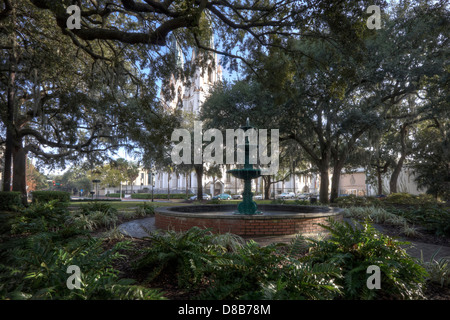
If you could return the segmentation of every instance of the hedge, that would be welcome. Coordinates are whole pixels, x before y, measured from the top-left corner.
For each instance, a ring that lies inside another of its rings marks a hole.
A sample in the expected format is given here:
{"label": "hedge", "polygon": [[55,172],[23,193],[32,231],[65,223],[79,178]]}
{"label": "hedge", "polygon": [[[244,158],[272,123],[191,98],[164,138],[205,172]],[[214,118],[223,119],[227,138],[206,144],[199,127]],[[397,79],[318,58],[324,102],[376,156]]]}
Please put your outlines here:
{"label": "hedge", "polygon": [[[120,197],[120,193],[109,193],[111,194],[106,194],[106,197]],[[124,191],[122,194],[122,197],[126,196],[125,195]]]}
{"label": "hedge", "polygon": [[33,203],[42,202],[48,202],[52,200],[58,200],[61,202],[70,202],[70,194],[69,192],[61,191],[35,191],[33,192],[32,193],[32,201]]}
{"label": "hedge", "polygon": [[[152,198],[152,194],[150,193],[138,193],[134,194],[131,194],[131,198],[136,199],[150,199]],[[186,194],[170,194],[170,199],[186,199]],[[165,194],[154,194],[153,197],[155,199],[167,199],[169,195]],[[188,197],[191,197],[192,195],[193,194],[189,194]]]}
{"label": "hedge", "polygon": [[0,210],[10,211],[15,209],[18,207],[22,207],[21,194],[20,192],[6,191],[0,191]]}

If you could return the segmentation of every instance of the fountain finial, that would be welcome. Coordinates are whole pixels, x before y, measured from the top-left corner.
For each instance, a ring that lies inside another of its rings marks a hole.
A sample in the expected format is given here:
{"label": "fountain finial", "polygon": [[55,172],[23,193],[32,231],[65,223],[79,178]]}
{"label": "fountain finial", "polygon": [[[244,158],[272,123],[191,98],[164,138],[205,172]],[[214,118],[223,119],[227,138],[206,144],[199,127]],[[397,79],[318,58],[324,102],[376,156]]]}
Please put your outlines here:
{"label": "fountain finial", "polygon": [[246,119],[246,121],[245,125],[241,126],[240,128],[246,131],[246,130],[253,129],[254,129],[254,127],[250,125],[250,121],[248,116]]}

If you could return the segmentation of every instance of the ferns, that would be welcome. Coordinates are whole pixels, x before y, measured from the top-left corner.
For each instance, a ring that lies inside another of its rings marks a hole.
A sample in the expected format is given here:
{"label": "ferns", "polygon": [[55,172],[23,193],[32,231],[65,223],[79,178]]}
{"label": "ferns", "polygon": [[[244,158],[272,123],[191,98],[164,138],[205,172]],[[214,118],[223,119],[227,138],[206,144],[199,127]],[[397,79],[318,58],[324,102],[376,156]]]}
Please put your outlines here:
{"label": "ferns", "polygon": [[211,274],[209,278],[213,285],[209,287],[199,297],[203,299],[332,299],[340,293],[338,286],[334,282],[335,277],[339,277],[338,270],[330,264],[321,264],[313,265],[309,263],[303,263],[298,260],[280,254],[276,252],[277,244],[261,248],[257,243],[250,241],[236,252],[228,252],[210,264]]}
{"label": "ferns", "polygon": [[[423,298],[423,284],[427,274],[424,268],[417,264],[400,246],[408,243],[398,242],[376,231],[370,224],[366,223],[360,226],[346,222],[342,223],[330,220],[328,226],[322,226],[330,231],[331,237],[325,241],[313,241],[314,245],[306,259],[314,263],[332,263],[342,269],[343,280],[337,282],[343,287],[344,297],[348,299],[376,299],[381,294],[401,299],[408,299]],[[365,272],[370,265],[380,266],[383,286],[383,291],[368,290],[366,284],[367,276]]]}
{"label": "ferns", "polygon": [[201,271],[204,265],[208,263],[211,256],[214,256],[217,250],[221,250],[222,248],[209,242],[212,236],[208,230],[197,228],[195,227],[185,232],[178,233],[174,231],[152,233],[148,239],[151,243],[151,246],[143,251],[143,255],[141,259],[135,263],[135,269],[149,269],[148,281],[151,281],[159,276],[163,272],[173,273],[177,274],[179,286],[188,288],[197,285],[201,279]]}
{"label": "ferns", "polygon": [[[117,250],[129,248],[129,243],[119,243],[108,251],[103,249],[101,240],[90,238],[77,238],[67,242],[55,241],[49,234],[39,234],[28,238],[13,249],[9,249],[7,263],[0,265],[0,297],[4,299],[18,297],[29,299],[113,299],[163,298],[158,291],[133,285],[133,280],[119,279],[119,271],[110,266],[113,262],[124,257]],[[66,272],[68,265],[77,265],[82,272],[80,289],[69,290],[66,285],[66,281],[69,276]]]}
{"label": "ferns", "polygon": [[[423,285],[428,275],[424,268],[407,255],[398,242],[377,232],[369,223],[346,222],[342,223],[330,219],[323,227],[330,232],[326,238],[305,238],[299,235],[287,247],[275,244],[263,247],[252,241],[247,241],[233,234],[213,234],[207,229],[193,228],[185,232],[154,232],[147,237],[148,247],[135,252],[141,256],[132,265],[146,274],[148,283],[166,275],[177,280],[179,287],[195,293],[195,299],[368,299],[389,298],[404,299],[423,298]],[[114,228],[107,234],[107,239],[123,240],[123,236],[116,230],[117,214],[104,206],[96,211],[79,211],[72,215],[55,203],[31,206],[13,219],[14,232],[21,235],[0,243],[0,299],[162,299],[164,295],[160,291],[137,285],[133,280],[121,278],[118,270],[113,267],[131,247],[131,242],[123,241],[106,250],[103,241],[89,236],[89,231],[104,225]],[[424,264],[431,277],[448,285],[448,260]],[[371,265],[380,266],[382,290],[369,290],[366,285],[367,277],[366,269]],[[67,289],[66,281],[69,276],[66,272],[68,265],[77,265],[81,271],[81,289]],[[373,219],[393,219],[386,212],[369,208],[359,211],[349,208],[353,215]],[[150,214],[153,207],[142,208],[136,214]]]}
{"label": "ferns", "polygon": [[[129,242],[120,242],[107,251],[103,247],[103,240],[92,238],[79,226],[85,225],[87,230],[93,228],[100,224],[106,225],[116,221],[114,211],[98,211],[91,214],[81,213],[71,216],[65,207],[60,205],[56,200],[48,203],[40,203],[31,206],[12,219],[11,226],[12,232],[23,236],[10,238],[6,241],[0,243],[0,299],[152,299],[162,299],[163,295],[159,291],[135,285],[132,279],[120,279],[118,270],[112,267],[113,263],[123,257],[118,250],[127,250],[131,247]],[[81,288],[72,290],[68,289],[66,282],[69,276],[66,272],[69,265],[77,265],[81,271]]]}

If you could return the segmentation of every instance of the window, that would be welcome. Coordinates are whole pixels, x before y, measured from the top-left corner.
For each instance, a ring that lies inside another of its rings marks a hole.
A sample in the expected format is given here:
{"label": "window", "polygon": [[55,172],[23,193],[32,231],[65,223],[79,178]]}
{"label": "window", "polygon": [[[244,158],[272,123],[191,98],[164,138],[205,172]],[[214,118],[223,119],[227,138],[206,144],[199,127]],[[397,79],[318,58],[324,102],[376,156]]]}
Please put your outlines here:
{"label": "window", "polygon": [[208,82],[212,83],[213,81],[213,75],[211,67],[209,67],[208,70]]}

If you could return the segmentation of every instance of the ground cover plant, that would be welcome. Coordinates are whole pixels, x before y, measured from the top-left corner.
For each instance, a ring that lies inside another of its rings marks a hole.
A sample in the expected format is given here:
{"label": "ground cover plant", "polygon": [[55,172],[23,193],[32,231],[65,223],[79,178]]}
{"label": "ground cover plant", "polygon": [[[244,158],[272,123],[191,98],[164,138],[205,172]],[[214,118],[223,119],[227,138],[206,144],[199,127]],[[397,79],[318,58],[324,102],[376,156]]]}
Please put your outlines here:
{"label": "ground cover plant", "polygon": [[[104,239],[92,236],[89,232],[94,224],[97,228],[102,222],[107,224],[114,220],[113,215],[117,215],[117,210],[106,205],[93,204],[82,208],[83,215],[90,216],[91,220],[84,221],[76,218],[78,216],[67,209],[67,203],[55,199],[47,203],[39,202],[21,210],[3,220],[10,227],[3,230],[0,245],[0,295],[1,299],[163,299],[162,294],[157,290],[137,285],[134,280],[120,277],[118,270],[112,265],[126,256],[119,252],[130,248],[131,242],[121,241],[108,248]],[[66,284],[68,277],[67,269],[71,264],[79,267],[81,271],[81,288],[74,290],[69,290]],[[135,214],[149,213],[149,206],[140,213]]]}
{"label": "ground cover plant", "polygon": [[[154,212],[154,204],[147,203],[118,209],[109,203],[89,203],[67,209],[67,203],[54,200],[47,203],[37,203],[6,216],[10,227],[1,237],[0,296],[4,299],[191,299],[357,299],[425,299],[427,284],[432,283],[446,291],[449,286],[449,265],[447,259],[418,261],[405,253],[405,244],[379,232],[372,227],[371,223],[403,223],[407,218],[379,207],[346,208],[362,223],[329,222],[329,237],[308,240],[300,235],[289,244],[273,244],[266,247],[232,234],[217,235],[199,227],[181,233],[169,232],[149,233],[149,237],[141,240],[127,238],[118,231],[117,222],[149,216]],[[381,268],[383,290],[369,290],[366,285],[367,267],[375,264]],[[82,271],[82,290],[69,290],[66,286],[68,265],[78,265]]]}
{"label": "ground cover plant", "polygon": [[374,223],[388,225],[397,227],[400,235],[412,238],[421,238],[425,241],[424,236],[429,235],[446,244],[450,235],[450,208],[446,203],[440,202],[429,195],[419,195],[417,196],[404,193],[391,194],[384,199],[370,197],[360,197],[350,196],[339,198],[336,204],[343,208],[345,216],[361,220],[368,219]]}
{"label": "ground cover plant", "polygon": [[[146,240],[155,245],[147,246],[136,261],[135,267],[150,284],[158,275],[166,279],[176,279],[179,286],[192,293],[190,298],[213,299],[425,299],[424,289],[429,278],[428,269],[406,253],[404,246],[409,243],[400,242],[378,232],[367,222],[362,225],[330,221],[330,225],[325,227],[331,232],[328,238],[316,240],[297,237],[288,247],[275,244],[263,247],[252,241],[240,242],[231,249],[212,241],[218,236],[196,227],[181,233],[153,234]],[[373,265],[380,266],[383,290],[370,290],[367,286],[367,268]]]}
{"label": "ground cover plant", "polygon": [[[343,222],[343,223],[330,220],[330,226],[322,226],[330,231],[331,237],[324,241],[315,241],[311,253],[306,259],[313,262],[329,262],[340,268],[343,277],[337,280],[343,289],[343,297],[347,299],[375,299],[380,295],[402,299],[411,299],[424,298],[423,287],[427,274],[424,268],[417,263],[400,247],[406,243],[399,242],[378,232],[367,222],[360,226],[355,223]],[[369,290],[366,285],[367,275],[362,272],[367,270],[372,265],[377,266],[381,269],[383,290]]]}

